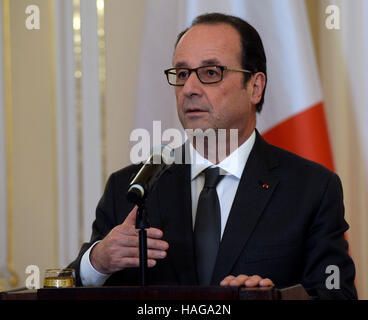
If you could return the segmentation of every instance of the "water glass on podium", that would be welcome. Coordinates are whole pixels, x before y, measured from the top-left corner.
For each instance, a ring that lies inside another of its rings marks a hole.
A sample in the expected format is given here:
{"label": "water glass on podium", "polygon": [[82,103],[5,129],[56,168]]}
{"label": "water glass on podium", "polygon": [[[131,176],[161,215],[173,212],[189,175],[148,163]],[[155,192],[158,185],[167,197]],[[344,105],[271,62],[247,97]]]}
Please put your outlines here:
{"label": "water glass on podium", "polygon": [[61,268],[59,269],[48,269],[45,271],[44,284],[44,288],[68,288],[75,287],[75,270],[71,268]]}

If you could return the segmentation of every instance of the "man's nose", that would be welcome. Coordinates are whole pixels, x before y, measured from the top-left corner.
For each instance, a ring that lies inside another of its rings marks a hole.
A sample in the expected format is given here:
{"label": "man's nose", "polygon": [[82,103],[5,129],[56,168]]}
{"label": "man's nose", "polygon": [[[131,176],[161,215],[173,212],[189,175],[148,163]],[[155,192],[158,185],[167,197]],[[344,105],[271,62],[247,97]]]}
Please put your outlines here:
{"label": "man's nose", "polygon": [[203,89],[203,85],[200,81],[195,71],[192,71],[190,75],[186,81],[183,87],[183,91],[184,95],[189,96],[198,95],[202,95]]}

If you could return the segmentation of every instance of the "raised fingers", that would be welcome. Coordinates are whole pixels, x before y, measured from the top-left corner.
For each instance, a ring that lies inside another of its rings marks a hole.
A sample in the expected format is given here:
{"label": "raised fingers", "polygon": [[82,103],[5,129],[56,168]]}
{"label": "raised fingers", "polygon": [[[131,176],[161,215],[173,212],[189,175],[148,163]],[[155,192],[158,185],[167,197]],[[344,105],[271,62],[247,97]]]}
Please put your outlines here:
{"label": "raised fingers", "polygon": [[131,225],[135,225],[136,221],[136,215],[138,208],[136,205],[128,215],[124,221],[123,224]]}
{"label": "raised fingers", "polygon": [[[139,267],[139,258],[137,257],[122,257],[118,260],[114,261],[114,263],[112,266],[111,272],[115,272],[125,268],[132,268]],[[157,264],[156,260],[152,259],[147,259],[147,263],[148,267],[153,267]]]}
{"label": "raised fingers", "polygon": [[[120,233],[126,235],[134,236],[138,236],[139,232],[139,230],[135,228],[135,224],[127,224],[125,219],[125,221],[124,222],[116,227],[114,228]],[[154,228],[153,227],[146,230],[147,232],[147,238],[151,238],[158,239],[162,238],[163,234],[163,233],[160,229]]]}
{"label": "raised fingers", "polygon": [[[119,238],[119,245],[125,247],[138,247],[139,245],[139,239],[137,236],[133,235],[126,235],[124,236]],[[169,246],[167,242],[163,240],[147,238],[147,247],[148,249],[167,250]]]}
{"label": "raised fingers", "polygon": [[[128,247],[123,250],[121,250],[119,256],[122,257],[139,257],[139,249],[136,247]],[[166,255],[167,255],[165,251],[148,249],[147,251],[147,255],[149,259],[161,259],[166,257]]]}

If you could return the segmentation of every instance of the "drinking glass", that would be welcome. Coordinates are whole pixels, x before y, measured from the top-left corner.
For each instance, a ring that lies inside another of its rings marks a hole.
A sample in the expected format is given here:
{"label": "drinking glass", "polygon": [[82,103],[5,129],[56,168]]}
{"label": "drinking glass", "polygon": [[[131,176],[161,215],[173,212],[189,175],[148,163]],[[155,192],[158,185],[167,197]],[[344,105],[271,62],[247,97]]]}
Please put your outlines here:
{"label": "drinking glass", "polygon": [[56,269],[48,269],[45,271],[44,284],[44,288],[68,288],[75,287],[75,270],[71,268],[58,268]]}

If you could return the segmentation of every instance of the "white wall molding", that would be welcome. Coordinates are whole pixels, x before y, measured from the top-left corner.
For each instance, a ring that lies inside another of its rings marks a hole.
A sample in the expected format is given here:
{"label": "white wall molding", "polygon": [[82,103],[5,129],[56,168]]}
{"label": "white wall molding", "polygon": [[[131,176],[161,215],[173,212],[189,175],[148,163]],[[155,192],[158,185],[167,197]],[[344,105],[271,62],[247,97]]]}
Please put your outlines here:
{"label": "white wall molding", "polygon": [[[80,15],[80,63],[76,62],[74,38],[77,34],[73,28],[73,21],[74,11],[73,0],[55,1],[56,58],[58,62],[56,75],[57,81],[58,138],[59,214],[59,263],[62,267],[72,261],[76,256],[82,242],[89,241],[91,234],[91,226],[95,216],[95,209],[102,192],[101,122],[100,98],[99,93],[99,57],[97,27],[97,14],[96,1],[86,0],[80,0],[78,8]],[[75,71],[81,71],[79,77],[76,81]]]}
{"label": "white wall molding", "polygon": [[77,125],[75,99],[74,57],[73,48],[74,50],[73,34],[73,5],[72,0],[60,0],[55,2],[55,33],[56,61],[58,62],[56,66],[56,89],[58,132],[58,179],[59,217],[58,221],[59,229],[59,266],[65,266],[73,260],[76,256],[80,247],[79,238],[79,220],[78,205],[79,201],[78,182],[78,163],[77,140]]}
{"label": "white wall molding", "polygon": [[5,94],[4,71],[3,39],[3,4],[1,0],[0,1],[0,278],[6,277],[7,269],[7,239],[8,235],[7,230],[7,200],[6,183],[7,179],[6,170],[6,150],[5,145],[6,141],[5,136]]}
{"label": "white wall molding", "polygon": [[101,116],[99,80],[99,56],[97,26],[98,26],[96,1],[86,0],[81,0],[80,5],[81,22],[82,86],[82,134],[83,172],[82,176],[83,182],[83,241],[89,241],[91,234],[91,226],[95,216],[95,210],[102,191],[102,163],[101,128]]}

